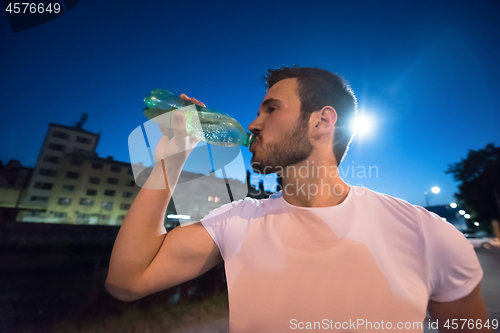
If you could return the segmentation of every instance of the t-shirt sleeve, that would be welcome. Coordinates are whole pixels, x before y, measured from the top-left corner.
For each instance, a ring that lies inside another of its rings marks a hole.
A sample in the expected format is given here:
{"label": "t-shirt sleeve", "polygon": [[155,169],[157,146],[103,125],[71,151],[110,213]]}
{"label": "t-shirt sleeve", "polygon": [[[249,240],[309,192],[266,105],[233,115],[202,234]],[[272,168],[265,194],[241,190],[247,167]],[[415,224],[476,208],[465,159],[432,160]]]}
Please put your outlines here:
{"label": "t-shirt sleeve", "polygon": [[234,213],[236,208],[241,204],[243,200],[239,200],[224,205],[218,208],[213,210],[208,214],[200,220],[200,221],[214,241],[217,245],[222,257],[225,261],[225,249],[223,239],[225,229],[228,221]]}
{"label": "t-shirt sleeve", "polygon": [[419,207],[420,213],[421,223],[425,246],[425,258],[428,282],[428,286],[430,293],[430,299],[439,302],[448,302],[456,300],[466,296],[478,285],[482,278],[483,272],[476,254],[472,245],[456,227],[449,223],[443,220],[437,215],[426,210],[425,208]]}

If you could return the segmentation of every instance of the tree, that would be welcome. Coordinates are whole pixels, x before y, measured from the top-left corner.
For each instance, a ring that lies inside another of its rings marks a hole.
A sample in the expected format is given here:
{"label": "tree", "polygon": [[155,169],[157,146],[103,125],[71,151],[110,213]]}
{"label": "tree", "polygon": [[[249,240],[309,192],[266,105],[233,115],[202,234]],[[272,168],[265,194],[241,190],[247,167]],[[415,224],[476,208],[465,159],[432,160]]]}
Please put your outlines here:
{"label": "tree", "polygon": [[460,162],[449,165],[446,173],[451,173],[456,181],[462,182],[458,187],[460,193],[454,193],[458,203],[468,211],[477,219],[485,221],[491,221],[495,235],[500,238],[499,219],[500,221],[500,147],[496,147],[491,143],[484,148],[476,151],[470,150],[466,158]]}

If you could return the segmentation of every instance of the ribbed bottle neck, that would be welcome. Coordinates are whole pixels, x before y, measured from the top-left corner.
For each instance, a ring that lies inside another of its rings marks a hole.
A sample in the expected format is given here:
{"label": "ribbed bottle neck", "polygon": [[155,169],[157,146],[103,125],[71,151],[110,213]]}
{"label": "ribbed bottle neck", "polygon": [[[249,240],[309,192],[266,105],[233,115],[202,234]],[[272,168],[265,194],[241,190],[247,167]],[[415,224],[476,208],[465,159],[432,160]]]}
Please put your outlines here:
{"label": "ribbed bottle neck", "polygon": [[255,138],[255,136],[251,133],[247,133],[247,136],[245,141],[244,144],[245,147],[249,147],[253,142]]}

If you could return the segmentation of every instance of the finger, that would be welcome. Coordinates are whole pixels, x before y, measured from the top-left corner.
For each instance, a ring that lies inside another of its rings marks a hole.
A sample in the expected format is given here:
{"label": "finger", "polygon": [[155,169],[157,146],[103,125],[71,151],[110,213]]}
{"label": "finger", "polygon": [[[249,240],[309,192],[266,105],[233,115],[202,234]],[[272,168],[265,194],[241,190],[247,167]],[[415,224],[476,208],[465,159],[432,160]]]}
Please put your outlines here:
{"label": "finger", "polygon": [[159,127],[161,132],[164,136],[167,136],[170,140],[174,135],[174,131],[173,129],[168,127],[164,127],[160,125]]}
{"label": "finger", "polygon": [[181,93],[180,98],[193,103],[201,106],[206,107],[206,105],[202,102],[201,102],[194,98],[189,98],[186,94],[182,94]]}
{"label": "finger", "polygon": [[194,98],[191,98],[191,102],[193,102],[195,104],[205,107],[205,104],[204,103],[199,101]]}
{"label": "finger", "polygon": [[173,126],[174,136],[179,137],[183,137],[187,135],[186,130],[186,120],[185,116],[183,112],[178,111],[174,113],[173,118]]}

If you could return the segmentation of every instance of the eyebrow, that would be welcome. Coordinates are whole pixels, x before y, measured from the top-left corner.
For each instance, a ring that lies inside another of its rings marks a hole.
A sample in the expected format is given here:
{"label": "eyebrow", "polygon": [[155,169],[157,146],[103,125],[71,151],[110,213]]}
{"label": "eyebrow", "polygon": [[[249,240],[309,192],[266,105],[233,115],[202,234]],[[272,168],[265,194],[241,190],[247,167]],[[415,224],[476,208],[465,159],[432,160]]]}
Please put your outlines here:
{"label": "eyebrow", "polygon": [[[280,106],[282,105],[282,101],[278,99],[272,98],[268,98],[270,99],[267,99],[262,102],[260,107],[259,110],[264,107],[272,103],[276,103],[280,105]],[[257,114],[259,115],[259,111]]]}

